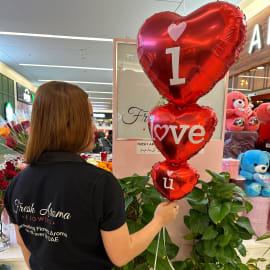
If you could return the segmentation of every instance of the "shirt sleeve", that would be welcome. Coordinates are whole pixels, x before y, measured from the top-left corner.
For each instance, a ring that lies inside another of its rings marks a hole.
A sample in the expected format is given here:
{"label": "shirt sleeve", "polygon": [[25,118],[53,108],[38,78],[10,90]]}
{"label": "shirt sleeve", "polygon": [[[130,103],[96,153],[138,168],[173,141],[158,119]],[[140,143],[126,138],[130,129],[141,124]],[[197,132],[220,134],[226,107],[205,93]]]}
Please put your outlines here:
{"label": "shirt sleeve", "polygon": [[9,216],[10,220],[13,224],[17,224],[17,222],[14,216],[14,214],[12,210],[11,194],[12,190],[12,183],[10,183],[7,188],[5,194],[4,201],[4,205],[7,212]]}
{"label": "shirt sleeve", "polygon": [[123,192],[119,183],[117,179],[110,173],[107,173],[97,180],[95,191],[94,202],[96,215],[97,217],[100,229],[107,231],[111,231],[117,229],[123,225],[126,221],[126,215],[125,210],[124,197]]}

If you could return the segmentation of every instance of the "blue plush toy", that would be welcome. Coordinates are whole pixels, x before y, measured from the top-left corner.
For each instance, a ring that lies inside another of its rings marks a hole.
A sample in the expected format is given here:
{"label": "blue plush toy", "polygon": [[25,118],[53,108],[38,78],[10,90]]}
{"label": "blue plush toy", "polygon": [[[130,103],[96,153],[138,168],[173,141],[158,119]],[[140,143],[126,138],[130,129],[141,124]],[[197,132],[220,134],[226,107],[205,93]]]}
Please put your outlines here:
{"label": "blue plush toy", "polygon": [[270,154],[269,152],[258,150],[250,150],[239,155],[238,158],[240,161],[240,175],[246,179],[244,188],[246,193],[249,197],[264,196],[262,197],[270,197],[270,175],[267,171],[269,166]]}

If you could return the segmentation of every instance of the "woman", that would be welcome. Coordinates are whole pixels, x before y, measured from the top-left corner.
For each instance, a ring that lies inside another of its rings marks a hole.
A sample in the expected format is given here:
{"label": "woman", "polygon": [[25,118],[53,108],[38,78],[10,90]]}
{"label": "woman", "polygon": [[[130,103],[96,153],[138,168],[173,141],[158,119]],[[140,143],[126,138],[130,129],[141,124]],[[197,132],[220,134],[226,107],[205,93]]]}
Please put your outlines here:
{"label": "woman", "polygon": [[93,149],[95,127],[92,121],[92,107],[88,100],[87,94],[77,86],[62,82],[49,82],[39,87],[33,106],[31,122],[31,130],[26,152],[26,162],[30,165],[18,175],[9,185],[5,198],[5,204],[11,220],[15,225],[17,240],[21,247],[27,265],[34,270],[62,270],[87,269],[100,270],[111,269],[114,264],[118,266],[124,265],[146,249],[160,229],[172,221],[178,213],[178,208],[174,202],[161,204],[157,207],[153,220],[141,230],[130,236],[126,223],[123,194],[116,178],[110,173],[87,163],[78,154]]}

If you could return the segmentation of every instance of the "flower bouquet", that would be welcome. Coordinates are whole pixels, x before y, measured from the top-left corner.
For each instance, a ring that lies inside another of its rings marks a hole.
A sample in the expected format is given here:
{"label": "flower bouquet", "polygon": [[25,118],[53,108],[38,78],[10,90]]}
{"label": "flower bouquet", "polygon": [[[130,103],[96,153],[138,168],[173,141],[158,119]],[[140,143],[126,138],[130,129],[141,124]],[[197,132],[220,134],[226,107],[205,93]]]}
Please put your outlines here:
{"label": "flower bouquet", "polygon": [[26,118],[24,114],[16,114],[13,121],[7,122],[0,118],[0,136],[2,136],[6,141],[6,146],[13,149],[14,150],[19,153],[23,154],[25,153],[27,141],[29,136],[30,126],[30,121]]}
{"label": "flower bouquet", "polygon": [[0,164],[0,218],[1,216],[0,223],[0,251],[2,251],[8,248],[10,240],[9,235],[9,224],[10,224],[8,215],[4,208],[4,198],[6,190],[9,184],[12,180],[25,166],[22,161],[23,160],[19,157],[15,157],[11,155],[5,155],[5,157],[6,161],[4,163]]}
{"label": "flower bouquet", "polygon": [[82,154],[81,157],[86,160],[87,163],[91,164],[108,171],[112,172],[112,162],[102,161],[97,160],[92,157],[91,154]]}

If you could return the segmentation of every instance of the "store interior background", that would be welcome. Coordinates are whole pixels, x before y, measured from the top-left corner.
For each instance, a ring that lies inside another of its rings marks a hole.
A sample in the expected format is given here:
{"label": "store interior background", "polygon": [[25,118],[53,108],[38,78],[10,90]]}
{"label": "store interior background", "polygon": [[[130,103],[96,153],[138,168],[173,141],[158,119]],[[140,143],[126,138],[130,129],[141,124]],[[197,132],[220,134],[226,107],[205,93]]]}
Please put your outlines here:
{"label": "store interior background", "polygon": [[[4,104],[9,101],[15,109],[30,111],[32,102],[24,100],[18,96],[27,89],[34,93],[39,85],[47,81],[56,80],[71,82],[80,86],[88,95],[93,105],[97,129],[106,132],[113,129],[113,116],[114,96],[113,89],[114,47],[113,38],[136,39],[138,30],[145,20],[155,13],[163,11],[173,11],[185,16],[201,6],[212,1],[198,0],[110,0],[76,0],[13,0],[6,1],[2,0],[0,13],[0,115],[4,118]],[[255,107],[263,102],[270,102],[270,59],[270,47],[264,41],[262,49],[268,50],[269,57],[262,58],[260,64],[251,66],[232,67],[229,74],[228,91],[238,90],[249,96]],[[229,0],[231,4],[239,5],[244,12],[248,20],[267,9],[270,16],[270,0]],[[180,239],[187,232],[179,218],[170,230],[176,242],[180,245]],[[137,55],[127,55],[125,61],[129,63],[131,69]],[[188,253],[188,249],[182,248],[178,258],[184,258]],[[267,28],[268,23],[267,19],[261,27]]]}

